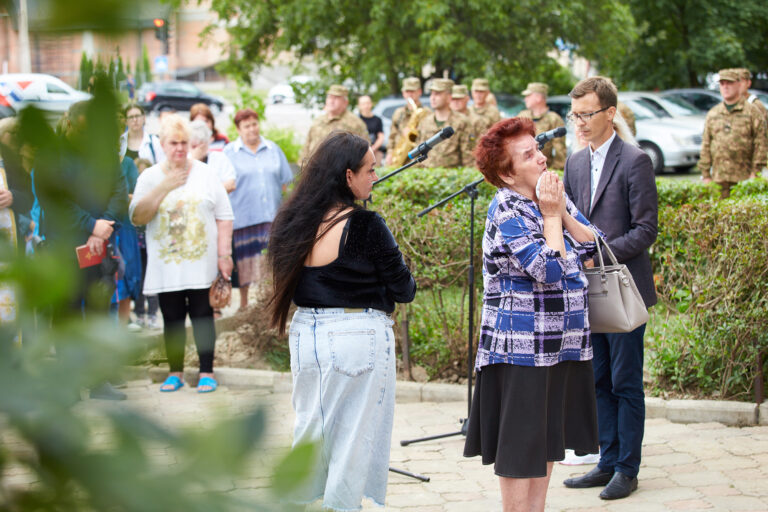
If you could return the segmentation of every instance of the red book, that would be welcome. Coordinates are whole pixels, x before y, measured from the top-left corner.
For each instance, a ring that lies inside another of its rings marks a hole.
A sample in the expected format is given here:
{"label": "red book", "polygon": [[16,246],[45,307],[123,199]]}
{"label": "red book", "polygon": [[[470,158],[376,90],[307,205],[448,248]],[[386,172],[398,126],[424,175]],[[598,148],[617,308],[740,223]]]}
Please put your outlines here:
{"label": "red book", "polygon": [[83,268],[95,265],[100,264],[104,258],[105,252],[103,249],[101,254],[96,254],[89,250],[88,245],[82,245],[75,248],[80,269]]}

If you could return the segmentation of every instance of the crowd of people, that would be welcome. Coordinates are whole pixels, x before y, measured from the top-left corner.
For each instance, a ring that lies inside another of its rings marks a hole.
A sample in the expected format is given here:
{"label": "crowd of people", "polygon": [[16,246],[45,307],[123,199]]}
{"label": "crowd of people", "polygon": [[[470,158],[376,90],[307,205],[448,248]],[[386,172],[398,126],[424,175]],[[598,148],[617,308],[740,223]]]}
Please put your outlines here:
{"label": "crowd of people", "polygon": [[[241,292],[241,308],[246,306],[249,285],[262,277],[261,255],[282,195],[293,176],[281,148],[259,134],[259,115],[251,109],[238,110],[234,119],[240,137],[232,142],[216,130],[214,116],[206,104],[193,105],[188,120],[174,113],[161,115],[159,133],[147,131],[145,111],[133,102],[116,113],[96,98],[71,105],[45,149],[36,148],[30,156],[31,144],[20,145],[16,117],[0,122],[0,145],[3,185],[0,189],[0,212],[10,240],[23,251],[62,254],[68,271],[76,271],[76,279],[66,311],[51,311],[53,324],[69,315],[111,314],[129,330],[162,328],[170,372],[159,391],[174,392],[182,386],[186,339],[185,320],[189,315],[199,358],[198,392],[212,392],[217,386],[213,371],[216,311],[210,306],[209,289],[218,275],[235,281]],[[127,398],[110,381],[91,388],[91,398],[118,400]],[[99,151],[92,141],[109,139],[114,134],[113,151]],[[0,292],[10,296],[10,304],[14,304],[13,290],[4,286]]]}
{"label": "crowd of people", "polygon": [[[259,113],[246,107],[233,116],[238,138],[231,142],[216,129],[214,117],[206,105],[193,106],[188,120],[173,113],[161,118],[159,134],[147,133],[144,112],[136,103],[124,107],[125,123],[111,167],[94,169],[84,155],[62,149],[54,158],[31,161],[15,141],[11,123],[0,123],[0,149],[4,159],[0,200],[1,227],[22,226],[21,238],[36,230],[48,246],[62,246],[76,267],[74,246],[121,261],[120,270],[94,266],[81,269],[71,308],[104,311],[112,305],[122,323],[130,324],[132,303],[139,324],[152,327],[161,313],[170,374],[159,390],[173,393],[184,386],[185,319],[190,318],[199,360],[198,392],[214,392],[215,315],[207,292],[218,275],[240,286],[240,308],[248,306],[248,288],[271,273],[272,287],[267,306],[273,326],[288,334],[295,414],[294,443],[320,442],[316,466],[292,499],[302,504],[322,499],[324,508],[356,511],[365,497],[382,506],[385,501],[394,410],[396,358],[391,316],[396,304],[413,301],[417,285],[384,218],[359,204],[369,196],[382,160],[383,134],[371,111],[370,96],[359,99],[360,117],[349,112],[349,90],[335,84],[328,90],[324,114],[311,126],[300,158],[302,169],[294,190],[285,196],[294,176],[280,147],[261,135]],[[475,370],[476,380],[463,455],[495,466],[504,511],[544,511],[553,464],[564,459],[566,450],[599,455],[593,470],[564,482],[567,488],[601,487],[601,499],[624,499],[637,489],[644,427],[643,352],[644,324],[627,333],[599,333],[590,331],[587,269],[598,263],[596,237],[602,237],[631,274],[648,309],[656,302],[649,250],[657,235],[657,192],[651,160],[633,141],[633,117],[623,114],[612,80],[598,76],[579,81],[569,93],[577,146],[568,157],[560,140],[539,148],[535,136],[565,122],[546,108],[547,84],[531,82],[523,92],[527,109],[515,118],[502,120],[485,78],[473,79],[470,88],[441,77],[430,82],[430,109],[420,104],[421,82],[416,76],[403,79],[402,93],[409,103],[394,113],[388,149],[422,142],[446,125],[453,127],[456,135],[430,152],[424,166],[475,166],[497,191],[488,209],[482,246],[484,294]],[[766,115],[743,93],[740,70],[721,70],[719,79],[724,101],[707,116],[701,167],[703,178],[719,182],[724,192],[741,177],[727,174],[734,157],[734,134],[752,141],[737,162],[751,176],[765,166]],[[92,101],[74,104],[62,124],[61,138],[86,141],[98,119]],[[107,382],[91,391],[94,398],[125,398]],[[55,205],[66,190],[66,209]],[[563,167],[563,178],[549,169]],[[7,215],[30,218],[17,223]]]}

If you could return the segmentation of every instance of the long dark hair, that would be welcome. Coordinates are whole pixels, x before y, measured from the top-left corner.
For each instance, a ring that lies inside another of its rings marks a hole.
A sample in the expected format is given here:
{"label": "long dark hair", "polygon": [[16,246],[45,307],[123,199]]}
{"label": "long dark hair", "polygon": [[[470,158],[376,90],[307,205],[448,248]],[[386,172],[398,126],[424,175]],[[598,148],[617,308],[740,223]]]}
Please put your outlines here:
{"label": "long dark hair", "polygon": [[[348,218],[354,210],[362,208],[355,203],[355,197],[347,183],[346,170],[350,169],[357,173],[370,146],[367,140],[347,132],[333,132],[319,145],[304,165],[293,193],[279,210],[272,224],[268,249],[268,261],[273,274],[273,294],[268,305],[273,326],[279,327],[279,333],[284,334],[289,309],[303,266],[317,239],[335,224]],[[334,210],[340,210],[354,208],[345,214],[336,214],[323,232],[318,234],[319,227],[328,213]]]}

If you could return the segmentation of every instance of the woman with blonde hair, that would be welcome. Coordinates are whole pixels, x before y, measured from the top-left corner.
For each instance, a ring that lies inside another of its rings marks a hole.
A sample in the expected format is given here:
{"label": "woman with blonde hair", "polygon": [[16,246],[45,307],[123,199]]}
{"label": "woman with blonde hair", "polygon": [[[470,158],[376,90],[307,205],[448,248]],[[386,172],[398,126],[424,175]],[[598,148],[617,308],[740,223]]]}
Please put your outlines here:
{"label": "woman with blonde hair", "polygon": [[147,169],[139,176],[129,210],[131,221],[136,225],[147,225],[147,245],[148,261],[144,290],[144,294],[157,293],[163,318],[166,350],[171,373],[159,390],[166,392],[177,391],[182,385],[186,333],[184,325],[187,313],[191,320],[200,362],[200,374],[198,392],[212,392],[217,386],[213,372],[215,333],[213,311],[209,302],[209,289],[219,271],[224,278],[229,278],[232,271],[231,243],[233,214],[226,191],[216,175],[207,165],[188,156],[189,130],[186,122],[177,115],[168,115],[161,124],[160,142],[167,157],[165,161]]}

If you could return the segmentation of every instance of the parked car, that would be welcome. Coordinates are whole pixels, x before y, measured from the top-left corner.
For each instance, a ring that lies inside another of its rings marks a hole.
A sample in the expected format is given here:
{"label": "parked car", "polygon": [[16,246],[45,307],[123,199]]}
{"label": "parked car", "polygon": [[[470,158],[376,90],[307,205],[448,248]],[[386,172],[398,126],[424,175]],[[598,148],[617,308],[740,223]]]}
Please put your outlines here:
{"label": "parked car", "polygon": [[502,118],[509,118],[517,116],[525,107],[524,99],[521,96],[517,95],[502,93],[495,94],[497,101],[497,106],[500,112]]}
{"label": "parked car", "polygon": [[185,81],[167,81],[165,82],[149,82],[142,85],[137,92],[137,103],[147,111],[160,111],[167,110],[188,111],[195,103],[204,103],[210,107],[214,114],[223,110],[224,103],[222,99],[203,92],[191,82]]}
{"label": "parked car", "polygon": [[[704,113],[708,112],[712,108],[722,101],[722,97],[718,91],[700,88],[685,88],[683,89],[674,89],[663,91],[660,95],[667,98],[672,97],[681,98],[692,104]],[[765,105],[768,101],[768,93],[757,89],[749,89],[750,93],[755,95]]]}
{"label": "parked car", "polygon": [[89,99],[92,95],[76,90],[58,78],[47,74],[31,73],[0,74],[0,105],[18,111],[28,106],[33,105],[42,111],[49,122],[54,125],[73,103]]}
{"label": "parked car", "polygon": [[696,164],[700,156],[704,119],[698,110],[693,109],[697,115],[686,115],[674,116],[669,112],[689,112],[693,107],[680,103],[670,101],[651,93],[625,92],[618,95],[620,101],[626,104],[635,114],[637,131],[636,139],[640,147],[651,159],[655,173],[659,174],[667,167],[682,169],[690,169]]}
{"label": "parked car", "polygon": [[[637,134],[636,139],[641,149],[647,153],[651,159],[655,173],[659,174],[667,167],[687,169],[695,165],[699,157],[703,126],[703,117],[699,115],[673,117],[662,105],[676,112],[685,110],[684,106],[671,106],[664,102],[660,103],[647,93],[619,93],[619,100],[626,104],[635,113]],[[563,95],[548,98],[547,103],[551,110],[555,111],[565,119],[571,107],[571,98]],[[573,150],[574,130],[573,123],[567,123],[566,143],[569,153]]]}
{"label": "parked car", "polygon": [[682,99],[693,105],[702,112],[706,113],[713,107],[723,100],[719,92],[713,90],[700,88],[683,88],[681,89],[673,89],[661,92],[660,95],[666,98],[677,98]]}
{"label": "parked car", "polygon": [[12,117],[16,115],[15,111],[12,107],[4,105],[0,105],[0,119],[2,119],[8,117]]}

